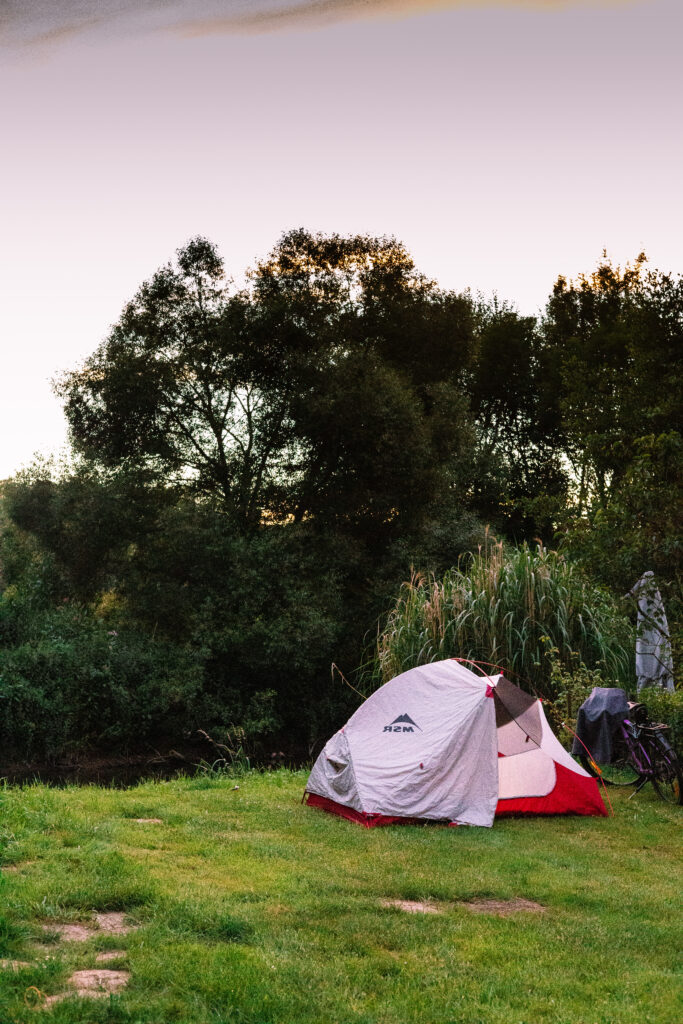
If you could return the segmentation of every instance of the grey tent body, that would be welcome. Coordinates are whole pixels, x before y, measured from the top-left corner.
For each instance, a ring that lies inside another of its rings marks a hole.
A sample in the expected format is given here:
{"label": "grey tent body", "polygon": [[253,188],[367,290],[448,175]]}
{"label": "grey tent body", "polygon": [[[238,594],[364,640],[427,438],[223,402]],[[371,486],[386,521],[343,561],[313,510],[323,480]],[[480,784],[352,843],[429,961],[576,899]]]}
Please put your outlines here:
{"label": "grey tent body", "polygon": [[637,597],[638,612],[636,648],[636,673],[638,690],[650,686],[657,686],[674,692],[673,664],[671,644],[668,624],[661,596],[656,586],[653,571],[646,571],[628,594]]}
{"label": "grey tent body", "polygon": [[365,701],[346,724],[328,742],[313,766],[306,788],[308,803],[368,826],[406,821],[437,821],[490,827],[496,814],[607,814],[596,783],[567,753],[549,728],[541,702],[527,694],[500,675],[481,677],[453,659],[413,668],[383,685]]}

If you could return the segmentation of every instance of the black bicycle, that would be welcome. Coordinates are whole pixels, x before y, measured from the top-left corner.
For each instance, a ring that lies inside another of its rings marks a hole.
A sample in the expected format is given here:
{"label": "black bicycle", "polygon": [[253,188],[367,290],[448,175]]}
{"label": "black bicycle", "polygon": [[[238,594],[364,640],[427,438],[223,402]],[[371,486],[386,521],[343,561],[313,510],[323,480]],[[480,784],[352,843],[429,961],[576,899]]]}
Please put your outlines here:
{"label": "black bicycle", "polygon": [[592,775],[601,779],[607,784],[617,786],[636,786],[636,793],[650,781],[659,796],[669,803],[683,805],[683,767],[666,734],[671,726],[648,721],[646,707],[641,704],[629,704],[629,717],[619,724],[613,737],[613,751],[610,763],[597,763],[587,751],[578,756],[584,768]]}

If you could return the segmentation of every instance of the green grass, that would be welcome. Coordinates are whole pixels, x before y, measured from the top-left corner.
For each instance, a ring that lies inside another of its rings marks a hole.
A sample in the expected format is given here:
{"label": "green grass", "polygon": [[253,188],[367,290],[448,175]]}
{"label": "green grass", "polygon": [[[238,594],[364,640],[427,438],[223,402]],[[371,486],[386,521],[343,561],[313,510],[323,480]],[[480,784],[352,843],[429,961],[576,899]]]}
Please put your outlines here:
{"label": "green grass", "polygon": [[[645,790],[629,801],[627,793],[613,793],[614,819],[501,819],[491,830],[406,827],[367,830],[299,804],[306,774],[282,771],[235,780],[203,778],[144,784],[132,790],[0,788],[0,863],[23,866],[0,881],[0,956],[29,961],[34,965],[18,973],[0,972],[0,1022],[163,1024],[517,1024],[669,1024],[680,1019],[680,988],[676,976],[680,938],[680,809],[663,804]],[[75,1000],[38,1011],[26,1006],[39,995],[61,992],[70,971],[93,966],[97,950],[124,949],[132,981],[122,995],[99,1001]],[[42,921],[85,919],[91,910],[124,910],[140,928],[122,937],[96,934],[85,944],[52,942],[38,950]],[[479,896],[503,899],[522,897],[542,903],[545,914],[473,915],[460,901]],[[443,913],[418,915],[380,905],[383,898],[434,900]],[[163,825],[136,824],[135,817],[161,817]]]}

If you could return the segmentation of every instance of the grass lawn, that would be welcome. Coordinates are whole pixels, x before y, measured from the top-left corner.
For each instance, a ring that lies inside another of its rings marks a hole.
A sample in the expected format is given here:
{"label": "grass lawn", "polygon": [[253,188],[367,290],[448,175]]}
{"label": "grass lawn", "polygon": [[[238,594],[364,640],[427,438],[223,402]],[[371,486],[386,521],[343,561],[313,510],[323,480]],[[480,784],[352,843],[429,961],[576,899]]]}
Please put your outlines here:
{"label": "grass lawn", "polygon": [[[675,1024],[682,1020],[680,975],[680,809],[663,804],[647,789],[628,801],[629,792],[613,793],[614,819],[502,819],[492,828],[397,827],[367,830],[299,803],[307,774],[283,771],[234,779],[198,777],[116,791],[97,788],[0,788],[0,862],[4,867],[0,887],[0,1024],[31,1022],[146,1024],[334,1024]],[[37,1008],[47,996],[67,991],[72,972],[95,967],[98,952],[120,950],[120,957],[100,966],[129,972],[129,985],[119,994],[98,999],[74,998]],[[93,926],[85,941],[63,941],[56,928],[63,921],[92,923],[94,911],[124,911],[135,929],[118,936]],[[543,912],[475,913],[464,904],[473,898],[524,899],[542,904]],[[410,913],[382,902],[391,899],[428,902],[439,913]]]}

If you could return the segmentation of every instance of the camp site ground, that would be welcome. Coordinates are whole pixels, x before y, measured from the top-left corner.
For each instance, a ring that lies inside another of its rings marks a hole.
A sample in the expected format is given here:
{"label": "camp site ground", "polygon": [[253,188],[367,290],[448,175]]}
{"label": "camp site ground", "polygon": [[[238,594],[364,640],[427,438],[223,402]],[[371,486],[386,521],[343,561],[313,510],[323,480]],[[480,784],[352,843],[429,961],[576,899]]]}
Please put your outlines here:
{"label": "camp site ground", "polygon": [[[3,867],[0,894],[0,937],[4,967],[0,973],[0,1019],[4,1023],[111,1024],[331,1024],[671,1024],[680,1019],[680,809],[665,804],[646,788],[633,799],[614,793],[614,817],[505,818],[490,828],[397,826],[369,830],[300,803],[308,773],[282,770],[232,778],[206,775],[125,789],[10,787],[0,790],[0,831]],[[110,970],[125,982],[114,994],[76,996],[73,978],[88,970]],[[127,930],[111,932],[107,916],[118,913]],[[82,940],[74,942],[62,928],[79,924]]]}

